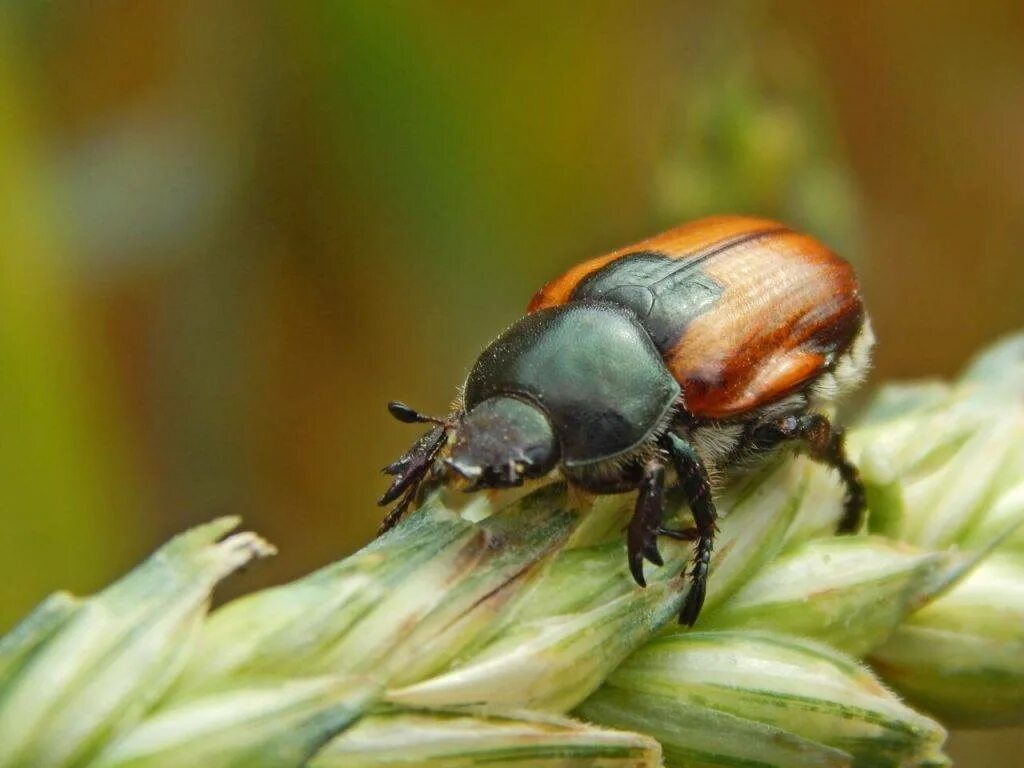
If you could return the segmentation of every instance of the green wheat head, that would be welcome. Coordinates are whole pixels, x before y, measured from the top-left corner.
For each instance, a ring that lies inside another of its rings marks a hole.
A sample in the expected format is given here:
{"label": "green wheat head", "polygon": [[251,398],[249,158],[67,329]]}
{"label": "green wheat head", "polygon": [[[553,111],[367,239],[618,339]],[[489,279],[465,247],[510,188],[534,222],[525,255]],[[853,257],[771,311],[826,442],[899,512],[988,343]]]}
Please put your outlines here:
{"label": "green wheat head", "polygon": [[291,584],[259,592],[207,611],[216,582],[274,549],[252,533],[231,533],[238,521],[221,519],[179,535],[118,583],[87,599],[54,594],[0,642],[0,766],[10,768],[298,767],[318,768],[520,766],[946,766],[944,727],[1024,724],[1024,335],[1004,342],[978,358],[961,381],[885,388],[848,439],[870,492],[870,532],[856,537],[833,537],[842,493],[828,469],[786,456],[725,490],[707,605],[694,631],[673,623],[686,588],[687,546],[665,541],[666,567],[648,570],[649,588],[636,588],[627,570],[622,534],[631,498],[599,496],[587,510],[572,505],[561,485],[548,486],[498,511],[481,495],[458,515],[435,496],[397,529],[348,558]]}

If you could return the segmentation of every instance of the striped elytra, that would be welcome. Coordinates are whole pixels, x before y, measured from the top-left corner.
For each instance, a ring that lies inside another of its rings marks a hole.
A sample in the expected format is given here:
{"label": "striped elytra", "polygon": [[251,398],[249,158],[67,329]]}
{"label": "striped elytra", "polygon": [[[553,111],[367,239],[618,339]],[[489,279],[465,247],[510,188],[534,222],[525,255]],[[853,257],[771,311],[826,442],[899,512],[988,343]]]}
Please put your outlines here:
{"label": "striped elytra", "polygon": [[604,299],[630,308],[646,328],[683,393],[683,407],[696,418],[727,419],[772,402],[806,386],[829,369],[850,346],[864,322],[864,309],[851,265],[812,238],[769,220],[723,215],[690,223],[577,265],[543,287],[530,302],[528,312],[582,300]]}

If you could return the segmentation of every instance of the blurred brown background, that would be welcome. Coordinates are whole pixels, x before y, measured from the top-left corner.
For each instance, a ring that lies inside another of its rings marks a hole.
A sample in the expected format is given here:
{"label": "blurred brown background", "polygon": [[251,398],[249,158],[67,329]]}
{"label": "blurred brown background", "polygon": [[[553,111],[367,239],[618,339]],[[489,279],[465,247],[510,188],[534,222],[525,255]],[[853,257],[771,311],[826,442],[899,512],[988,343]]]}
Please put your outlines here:
{"label": "blurred brown background", "polygon": [[[401,2],[219,2],[211,0],[4,3],[0,23],[0,630],[58,586],[85,594],[114,578],[173,532],[217,514],[236,513],[281,547],[281,556],[232,582],[236,591],[292,578],[360,547],[375,531],[381,467],[415,434],[387,418],[383,403],[396,396],[428,411],[442,411],[481,345],[518,315],[538,285],[574,261],[701,214],[731,210],[780,217],[819,235],[858,264],[880,339],[876,379],[953,373],[971,352],[997,334],[1024,326],[1024,6],[1019,1],[962,3],[665,2],[509,3]],[[986,753],[972,743],[961,764],[986,765]]]}

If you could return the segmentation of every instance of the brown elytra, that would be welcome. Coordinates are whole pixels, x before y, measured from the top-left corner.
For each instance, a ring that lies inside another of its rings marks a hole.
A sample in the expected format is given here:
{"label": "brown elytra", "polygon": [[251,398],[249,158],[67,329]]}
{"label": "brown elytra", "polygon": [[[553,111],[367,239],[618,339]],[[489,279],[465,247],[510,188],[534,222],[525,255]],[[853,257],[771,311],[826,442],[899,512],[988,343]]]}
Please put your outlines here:
{"label": "brown elytra", "polygon": [[720,287],[713,304],[678,329],[675,338],[654,338],[669,369],[683,389],[685,410],[697,418],[725,419],[785,397],[824,372],[848,349],[861,327],[865,313],[851,265],[814,239],[769,220],[736,216],[719,216],[690,223],[577,265],[543,287],[530,301],[528,313],[574,300],[580,283],[618,261],[638,254],[655,255],[680,263],[682,271],[699,270]]}

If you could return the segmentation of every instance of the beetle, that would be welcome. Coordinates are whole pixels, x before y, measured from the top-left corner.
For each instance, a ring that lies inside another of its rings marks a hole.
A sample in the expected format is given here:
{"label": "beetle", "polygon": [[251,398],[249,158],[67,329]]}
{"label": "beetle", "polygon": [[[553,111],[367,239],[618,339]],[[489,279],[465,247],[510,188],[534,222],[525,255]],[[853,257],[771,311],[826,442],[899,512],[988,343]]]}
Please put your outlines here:
{"label": "beetle", "polygon": [[[690,223],[577,265],[539,289],[522,317],[490,344],[477,359],[449,416],[430,418],[399,402],[389,403],[390,414],[404,423],[429,423],[433,427],[384,472],[395,477],[379,504],[398,502],[381,523],[381,533],[392,527],[417,498],[421,487],[454,483],[468,490],[511,487],[554,474],[587,493],[608,494],[637,491],[634,513],[626,531],[628,564],[636,583],[645,587],[644,559],[660,567],[659,535],[695,542],[689,591],[680,610],[680,623],[693,626],[704,602],[717,520],[712,480],[788,445],[837,470],[846,491],[839,532],[855,532],[861,525],[866,501],[858,471],[844,451],[843,429],[830,421],[828,407],[866,377],[874,339],[852,266],[814,239],[773,221],[741,216],[717,216]],[[664,527],[666,485],[678,486],[692,513],[694,526],[680,530]]]}

